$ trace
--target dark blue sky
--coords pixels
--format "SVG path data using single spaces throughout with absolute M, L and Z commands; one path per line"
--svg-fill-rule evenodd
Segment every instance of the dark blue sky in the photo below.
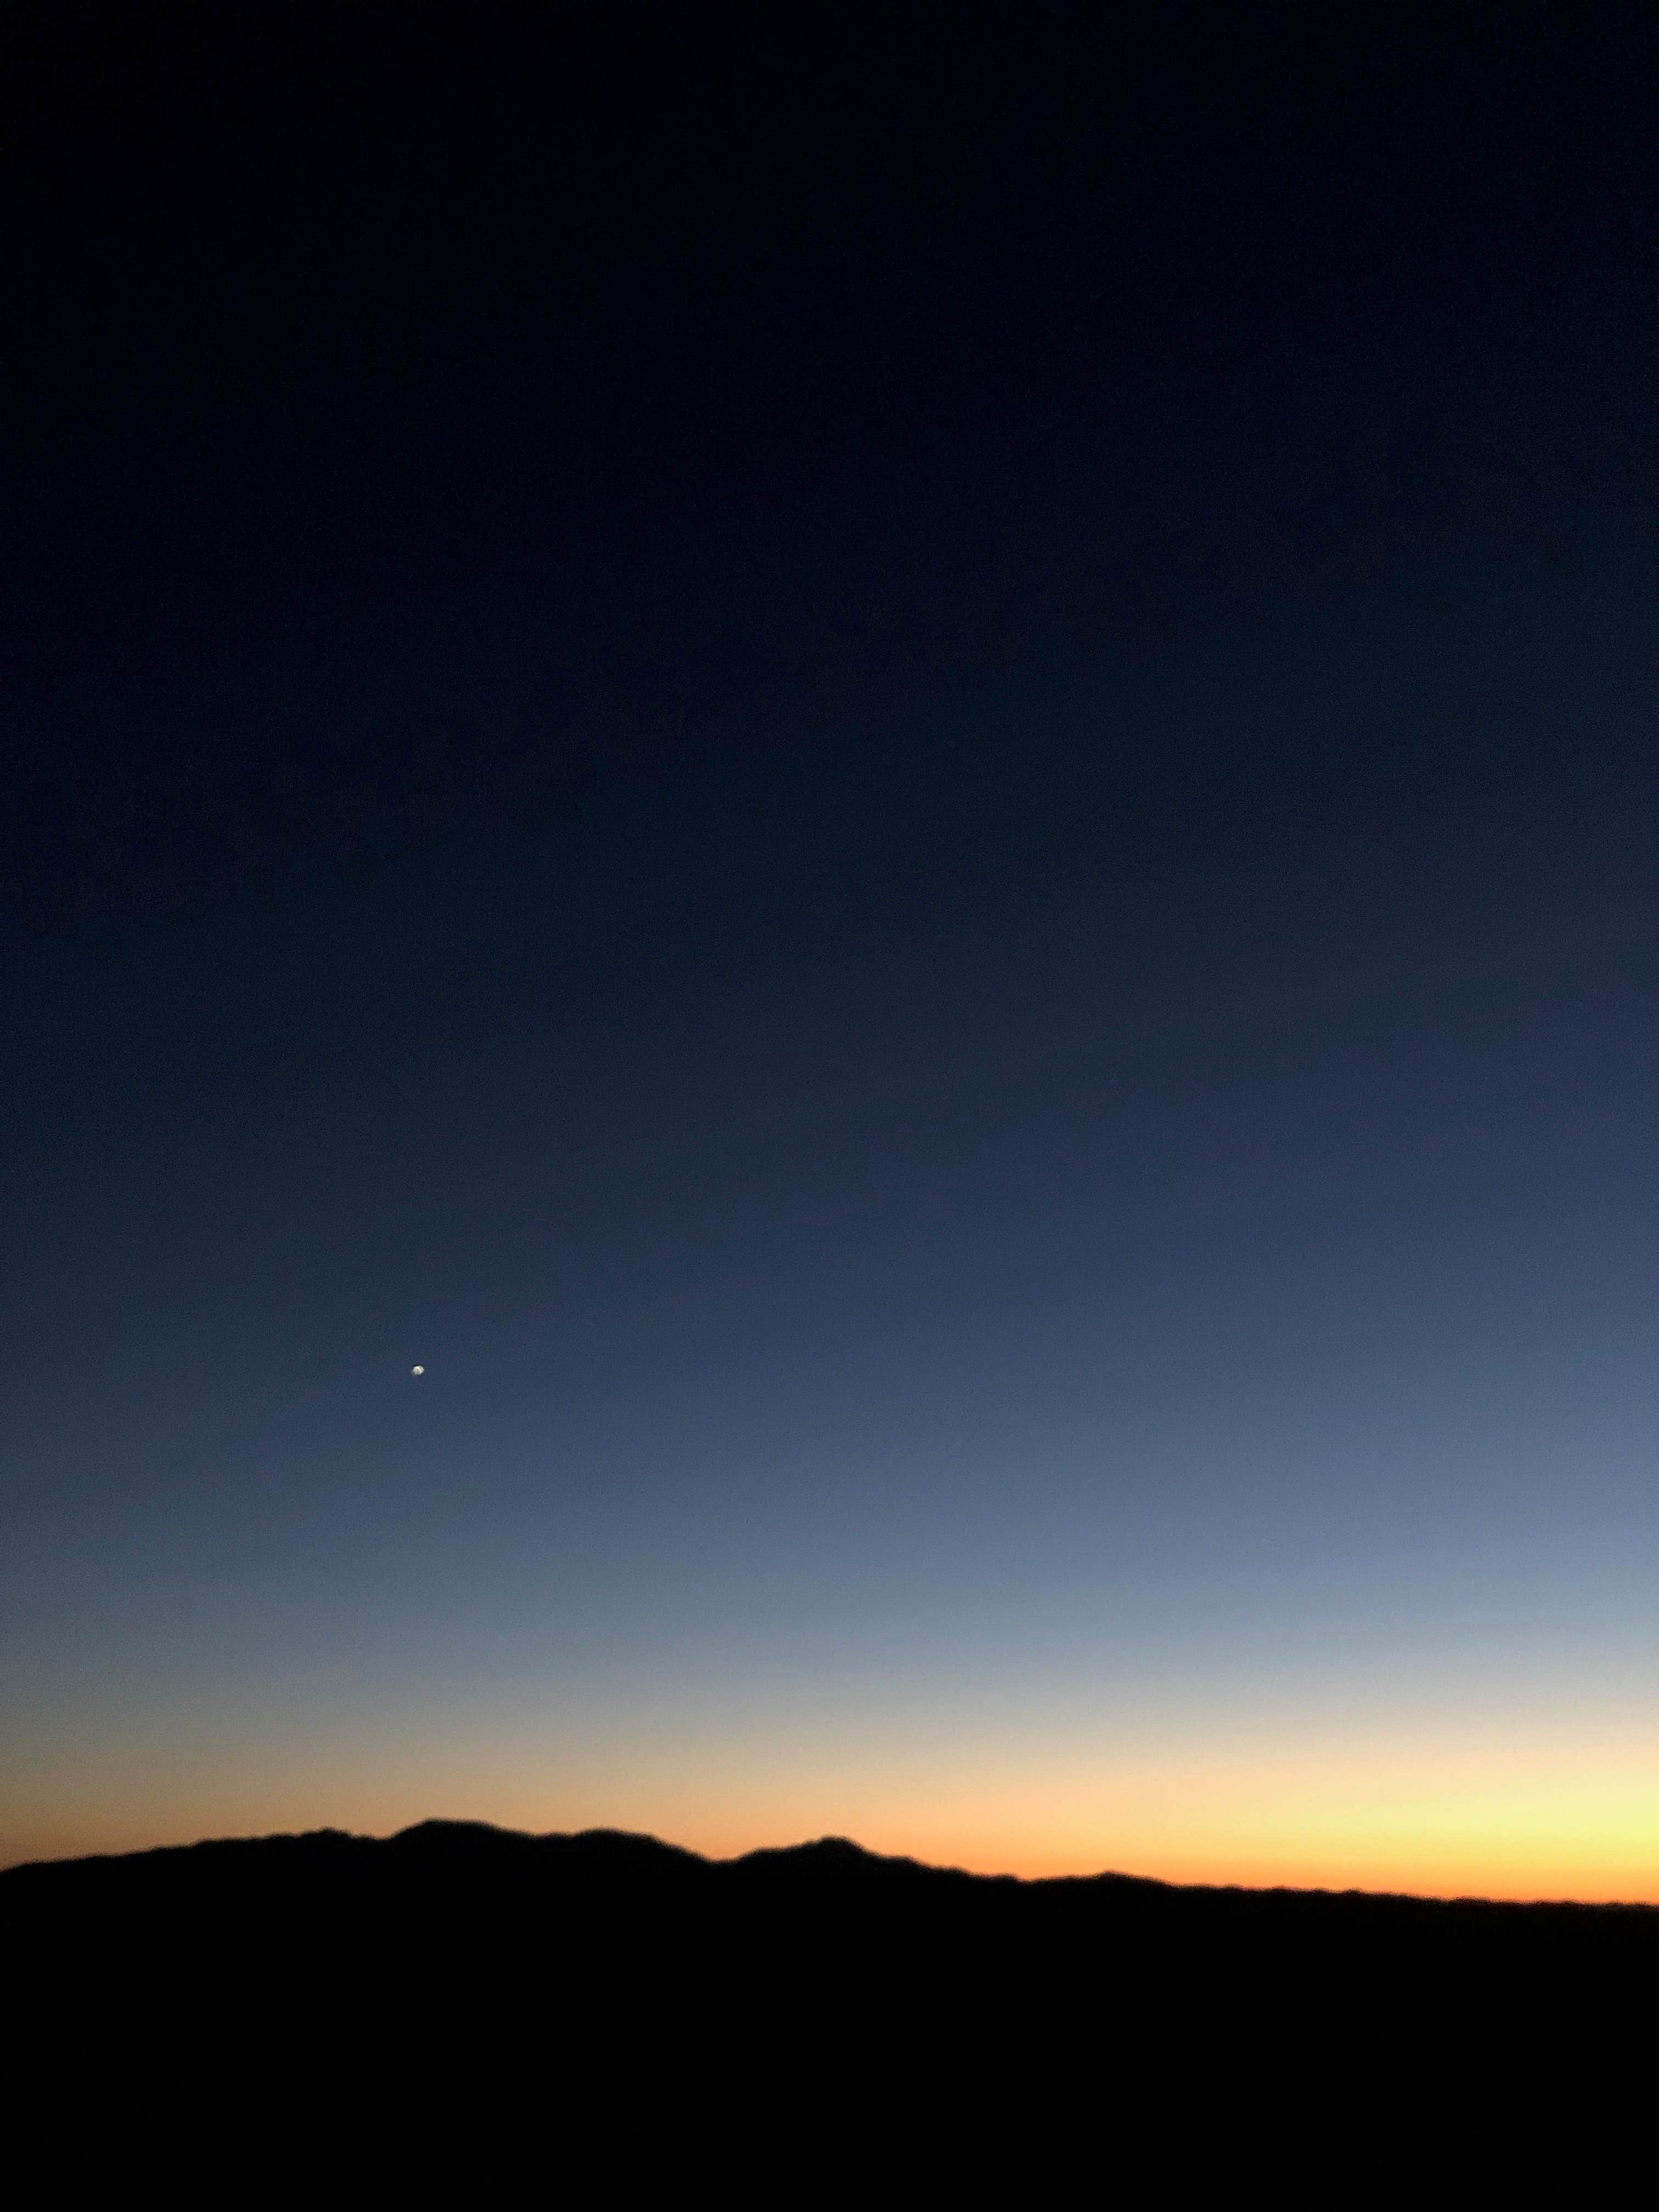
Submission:
M 9 441 L 15 791 L 7 846 L 9 1647 L 25 1788 L 10 1856 L 240 1826 L 475 1812 L 545 1826 L 626 1819 L 723 1849 L 824 1825 L 982 1863 L 1630 1892 L 1632 1743 L 1652 1745 L 1650 854 L 1654 641 L 1651 29 L 1618 9 L 1341 27 L 1170 11 L 1133 38 L 1085 10 L 864 19 L 376 9 L 19 18 L 9 185 L 23 343 Z M 1498 1746 L 1510 1764 L 1477 1803 L 1422 1780 Z

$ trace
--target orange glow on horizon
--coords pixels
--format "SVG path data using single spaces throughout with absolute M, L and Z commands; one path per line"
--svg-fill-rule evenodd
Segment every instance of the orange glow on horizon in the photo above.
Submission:
M 1273 1757 L 1187 1750 L 1170 1758 L 890 1759 L 836 1772 L 832 1761 L 708 1755 L 696 1769 L 660 1758 L 627 1762 L 617 1749 L 538 1764 L 486 1745 L 426 1748 L 397 1764 L 322 1759 L 302 1774 L 154 1776 L 151 1789 L 72 1790 L 40 1775 L 0 1842 L 3 1862 L 326 1826 L 382 1835 L 428 1816 L 475 1818 L 538 1832 L 605 1826 L 641 1830 L 716 1857 L 838 1833 L 880 1852 L 1022 1877 L 1116 1871 L 1176 1881 L 1403 1892 L 1423 1895 L 1659 1903 L 1659 1761 L 1650 1744 L 1475 1746 L 1449 1743 L 1349 1750 L 1328 1746 Z

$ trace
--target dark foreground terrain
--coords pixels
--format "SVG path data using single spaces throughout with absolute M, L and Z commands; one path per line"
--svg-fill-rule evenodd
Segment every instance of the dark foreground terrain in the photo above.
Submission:
M 389 2170 L 475 2195 L 518 2185 L 499 2146 L 546 2161 L 537 2183 L 608 2161 L 607 2198 L 710 2191 L 721 2202 L 811 2203 L 831 2186 L 865 2203 L 1069 2199 L 1079 2159 L 1099 2160 L 1086 2191 L 1158 2204 L 1269 2184 L 1283 2203 L 1364 2203 L 1373 2183 L 1416 2191 L 1427 2159 L 1434 2188 L 1492 2193 L 1494 2159 L 1552 2191 L 1574 2188 L 1643 2106 L 1659 1909 L 1176 1887 L 1116 1875 L 1029 1882 L 936 1869 L 830 1840 L 716 1863 L 645 1837 L 604 1832 L 540 1837 L 434 1820 L 382 1841 L 330 1831 L 19 1867 L 0 1875 L 0 1931 L 25 2066 L 13 2083 L 19 2110 L 51 2109 L 62 2172 L 92 2156 L 128 2174 L 189 2172 L 189 2197 L 244 2202 L 249 2159 L 309 2201 L 386 2193 Z
M 1602 1947 L 1659 1940 L 1659 1905 L 1442 1900 L 1375 1893 L 1179 1885 L 1117 1874 L 1030 1880 L 975 1874 L 873 1853 L 840 1838 L 717 1861 L 647 1835 L 610 1830 L 536 1835 L 477 1822 L 431 1820 L 383 1839 L 331 1829 L 24 1864 L 0 1872 L 0 1896 L 9 1914 L 158 1911 L 181 1916 L 213 1911 L 359 1911 L 417 1900 L 425 1912 L 472 1914 L 510 1907 L 543 1917 L 573 1909 L 671 1903 L 678 1909 L 775 1917 L 799 1911 L 882 1912 L 896 1906 L 923 1919 L 1126 1936 L 1139 1933 L 1319 1934 L 1322 1939 L 1363 1942 L 1367 1936 L 1474 1944 Z
M 1147 1991 L 1202 1978 L 1216 1994 L 1247 1982 L 1258 2001 L 1288 1981 L 1462 1986 L 1467 1998 L 1506 1980 L 1538 1989 L 1562 1975 L 1647 1978 L 1659 1964 L 1659 1906 L 1450 1901 L 1359 1893 L 1182 1887 L 1114 1874 L 1029 1881 L 937 1869 L 834 1838 L 716 1862 L 647 1837 L 608 1831 L 534 1836 L 479 1824 L 433 1820 L 382 1840 L 329 1830 L 15 1867 L 0 1876 L 0 1910 L 14 1957 L 159 1954 L 174 1976 L 241 1967 L 339 1972 L 352 1959 L 511 1982 L 530 1972 L 605 1982 L 697 1968 L 705 2001 L 740 1976 L 811 1980 L 822 1999 L 850 1976 L 899 1983 L 926 1972 L 926 1994 L 954 1982 L 1043 1984 L 1051 2002 L 1133 1983 Z
M 1659 1905 L 1446 1900 L 1367 1892 L 1178 1885 L 1115 1873 L 1030 1880 L 936 1868 L 833 1838 L 719 1862 L 647 1835 L 610 1830 L 536 1835 L 476 1822 L 432 1820 L 383 1839 L 331 1829 L 24 1864 L 0 1872 L 0 1899 L 8 1916 L 164 1914 L 179 1931 L 206 1913 L 373 1916 L 411 1909 L 459 1927 L 507 1911 L 546 1935 L 568 1915 L 605 1917 L 639 1909 L 761 1926 L 897 1915 L 921 1926 L 1113 1941 L 1179 1939 L 1449 1945 L 1496 1954 L 1592 1954 L 1659 1942 Z

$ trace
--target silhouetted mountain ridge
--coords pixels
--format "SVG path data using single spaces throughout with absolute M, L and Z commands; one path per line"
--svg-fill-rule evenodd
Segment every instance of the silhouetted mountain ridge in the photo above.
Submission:
M 838 2115 L 860 2100 L 946 2096 L 973 2080 L 995 2111 L 1020 2081 L 1045 2112 L 1060 2080 L 1082 2109 L 1126 2069 L 1155 2077 L 1175 2051 L 1234 2076 L 1241 2065 L 1330 2069 L 1351 2075 L 1364 2049 L 1464 2081 L 1477 2062 L 1495 2076 L 1525 2062 L 1540 2037 L 1577 2038 L 1644 2001 L 1659 1944 L 1659 1908 L 1455 1901 L 1352 1893 L 1187 1887 L 1117 1873 L 1032 1881 L 933 1866 L 833 1836 L 722 1860 L 615 1828 L 536 1835 L 472 1821 L 430 1820 L 383 1839 L 329 1829 L 15 1866 L 0 1877 L 9 1992 L 37 2051 L 120 2053 L 120 2065 L 178 2067 L 181 2051 L 203 2078 L 301 2075 L 342 2086 L 427 2074 L 439 2109 L 461 2079 L 514 2081 L 532 2104 L 554 2080 L 568 2112 L 623 2093 L 634 2112 L 689 2095 L 699 2112 L 762 2081 L 775 2099 L 830 2094 Z
M 975 1873 L 870 1850 L 849 1838 L 829 1836 L 789 1846 L 761 1848 L 727 1860 L 714 1859 L 650 1835 L 607 1827 L 538 1834 L 477 1821 L 433 1818 L 380 1838 L 329 1827 L 252 1838 L 215 1838 L 129 1853 L 27 1863 L 3 1871 L 0 1896 L 18 1909 L 114 1888 L 301 1886 L 321 1892 L 418 1875 L 424 1883 L 521 1885 L 524 1881 L 648 1888 L 667 1882 L 732 1895 L 747 1889 L 902 1891 L 914 1897 L 1111 1903 L 1118 1907 L 1305 1910 L 1366 1917 L 1379 1911 L 1431 1917 L 1472 1914 L 1510 1920 L 1551 1917 L 1589 1925 L 1603 1920 L 1634 1934 L 1659 1934 L 1659 1905 L 1425 1898 L 1391 1893 L 1179 1884 L 1117 1872 L 1035 1878 Z

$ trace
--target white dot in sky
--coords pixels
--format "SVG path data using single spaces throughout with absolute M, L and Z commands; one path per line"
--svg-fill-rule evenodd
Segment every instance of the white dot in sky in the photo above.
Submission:
M 411 1375 L 417 1376 L 423 1375 L 425 1371 L 424 1365 L 417 1364 L 411 1367 Z

